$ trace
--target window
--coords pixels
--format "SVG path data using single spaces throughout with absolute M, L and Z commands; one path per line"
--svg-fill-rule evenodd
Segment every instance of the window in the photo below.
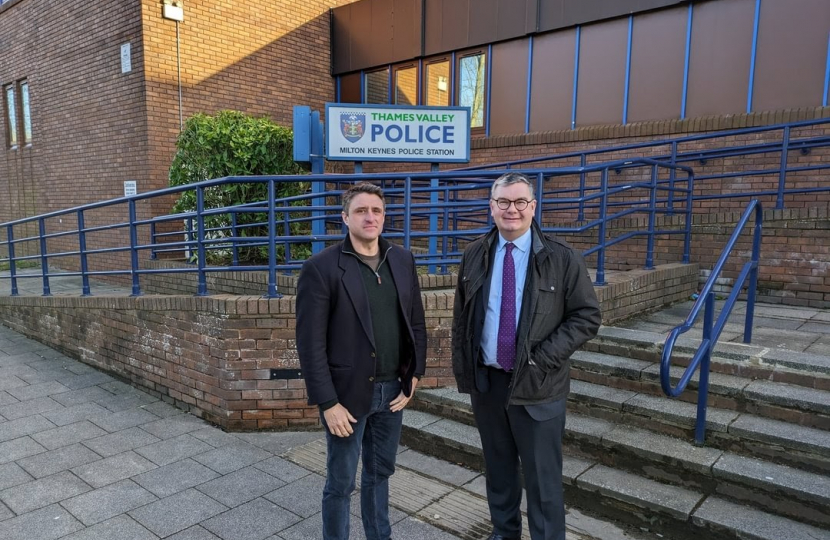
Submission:
M 365 74 L 365 103 L 370 104 L 389 104 L 389 68 L 383 68 L 385 69 L 369 72 Z
M 430 63 L 425 66 L 424 87 L 424 104 L 428 106 L 450 106 L 450 64 L 448 59 L 443 59 L 438 61 Z
M 23 143 L 27 145 L 32 143 L 32 136 L 31 117 L 29 101 L 29 89 L 27 80 L 22 80 L 19 85 L 21 96 L 22 119 L 23 127 Z
M 477 51 L 459 58 L 458 80 L 458 105 L 470 107 L 471 111 L 471 128 L 484 128 L 486 73 L 486 54 L 482 51 Z
M 409 65 L 395 68 L 395 105 L 418 105 L 418 100 L 417 92 L 418 86 L 418 71 L 417 66 Z
M 8 147 L 15 148 L 18 146 L 18 134 L 17 111 L 15 100 L 15 89 L 13 84 L 9 84 L 4 87 L 5 107 L 5 111 L 7 120 L 6 125 Z

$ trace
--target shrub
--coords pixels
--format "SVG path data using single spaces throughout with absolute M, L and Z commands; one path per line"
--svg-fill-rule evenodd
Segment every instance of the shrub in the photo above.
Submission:
M 298 175 L 304 172 L 293 160 L 293 130 L 278 125 L 266 118 L 256 118 L 237 111 L 220 111 L 215 116 L 197 114 L 188 119 L 176 142 L 177 150 L 169 171 L 170 186 L 179 186 L 227 176 L 270 175 Z M 267 201 L 267 183 L 230 183 L 206 189 L 204 195 L 206 208 L 222 208 L 260 201 Z M 267 236 L 267 213 L 236 213 L 236 236 L 261 237 Z M 205 229 L 211 229 L 208 238 L 221 238 L 231 235 L 232 216 L 228 213 L 205 217 Z M 267 262 L 268 246 L 239 247 L 239 262 L 258 263 Z M 310 189 L 308 182 L 277 183 L 277 198 L 304 194 Z M 174 213 L 196 211 L 196 190 L 190 190 L 182 193 L 172 209 Z M 213 263 L 227 263 L 231 251 L 226 248 L 209 250 L 209 261 Z M 308 246 L 292 245 L 292 259 L 302 259 L 308 256 Z M 292 234 L 307 234 L 308 225 L 292 224 Z M 284 260 L 284 254 L 280 245 L 277 258 Z

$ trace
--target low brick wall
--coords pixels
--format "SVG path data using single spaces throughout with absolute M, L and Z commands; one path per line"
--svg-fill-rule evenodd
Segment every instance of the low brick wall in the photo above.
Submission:
M 267 300 L 258 296 L 217 295 L 206 297 L 176 296 L 111 297 L 0 297 L 0 323 L 142 388 L 228 430 L 291 429 L 319 426 L 317 408 L 307 406 L 304 382 L 296 376 L 299 366 L 295 345 L 295 296 Z M 649 271 L 637 271 L 609 276 L 609 285 L 597 288 L 607 322 L 687 298 L 695 289 L 698 271 L 696 265 L 672 265 Z M 454 293 L 451 288 L 423 291 L 429 337 L 427 372 L 422 384 L 430 387 L 454 385 L 451 366 L 451 328 Z M 445 285 L 452 276 L 421 276 L 427 287 Z

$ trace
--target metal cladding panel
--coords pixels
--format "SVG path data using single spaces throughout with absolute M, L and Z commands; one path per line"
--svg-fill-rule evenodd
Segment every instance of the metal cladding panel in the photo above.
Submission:
M 665 7 L 677 4 L 685 4 L 689 2 L 682 0 L 539 0 L 539 31 L 541 32 L 563 28 L 580 24 L 585 24 L 602 20 Z
M 528 57 L 528 39 L 523 40 L 515 40 L 499 44 L 493 46 L 491 62 L 492 77 L 491 98 L 492 102 L 499 105 L 490 109 L 490 135 L 523 133 L 525 129 Z
M 820 106 L 822 102 L 826 64 L 827 47 L 820 46 L 827 43 L 830 26 L 830 2 L 826 0 L 764 0 L 761 5 L 753 97 L 753 111 L 761 111 Z
M 363 0 L 332 10 L 333 38 L 333 74 L 339 74 L 395 62 L 405 59 L 415 58 L 421 55 L 421 22 L 423 10 L 422 6 L 423 0 Z
M 743 113 L 746 107 L 755 5 L 755 0 L 731 0 L 694 4 L 686 117 Z
M 575 28 L 534 37 L 534 53 L 532 70 L 530 132 L 550 131 L 570 129 L 571 123 L 575 42 Z
M 627 18 L 582 27 L 580 48 L 576 122 L 577 126 L 605 124 L 620 124 L 622 119 L 628 25 Z
M 424 54 L 428 56 L 526 36 L 536 30 L 537 8 L 537 0 L 425 0 L 426 21 L 424 43 Z
M 688 9 L 684 7 L 653 12 L 636 16 L 633 22 L 628 121 L 633 122 L 680 118 L 681 111 Z
M 340 103 L 362 103 L 361 88 L 361 77 L 360 73 L 352 73 L 341 77 L 340 84 Z
M 475 0 L 467 5 L 469 6 L 467 17 L 469 21 L 467 42 L 464 47 L 480 45 L 495 41 L 498 33 L 499 0 Z

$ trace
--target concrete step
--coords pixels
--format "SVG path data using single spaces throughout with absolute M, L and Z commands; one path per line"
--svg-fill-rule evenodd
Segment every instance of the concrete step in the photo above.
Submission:
M 715 372 L 710 374 L 708 404 L 713 407 L 736 410 L 816 428 L 830 430 L 830 391 L 814 389 L 794 384 L 764 380 L 754 380 L 745 376 L 729 375 Z M 663 395 L 660 386 L 660 363 L 588 351 L 577 351 L 572 357 L 572 377 L 577 380 L 655 395 Z M 698 371 L 692 378 L 686 391 L 677 399 L 696 404 L 699 375 Z M 672 383 L 677 384 L 685 369 L 677 366 L 670 370 Z
M 830 357 L 782 349 L 728 342 L 718 342 L 713 353 L 711 368 L 712 372 L 797 385 L 830 392 Z M 666 334 L 614 327 L 602 326 L 596 339 L 583 346 L 583 351 L 596 352 L 654 363 L 659 363 Z M 700 341 L 681 337 L 675 345 L 673 365 L 685 367 Z
M 634 524 L 647 524 L 652 531 L 659 531 L 671 538 L 700 538 L 690 531 L 690 525 L 712 531 L 706 538 L 744 538 L 737 534 L 747 528 L 736 528 L 716 512 L 715 504 L 708 513 L 697 516 L 697 511 L 715 492 L 716 479 L 729 488 L 728 498 L 755 504 L 762 498 L 767 511 L 751 510 L 767 523 L 775 524 L 775 531 L 812 531 L 814 527 L 770 513 L 778 504 L 790 502 L 782 514 L 815 524 L 827 526 L 820 518 L 830 498 L 830 488 L 822 477 L 771 464 L 766 473 L 759 460 L 751 461 L 714 449 L 695 447 L 688 443 L 642 430 L 619 427 L 605 420 L 569 414 L 563 473 L 568 503 L 586 509 L 600 510 L 602 514 Z M 483 469 L 479 436 L 474 427 L 428 413 L 409 410 L 405 411 L 402 443 L 421 452 L 441 457 L 451 455 L 454 461 L 479 470 Z M 678 485 L 677 476 L 704 476 L 709 480 L 696 485 Z M 654 473 L 650 462 L 676 467 L 673 476 L 664 472 L 665 479 Z M 584 444 L 574 444 L 576 440 L 589 441 L 603 450 L 594 457 L 585 452 Z M 639 471 L 621 466 L 622 454 L 629 454 L 627 460 L 640 462 Z M 808 536 L 760 536 L 746 538 L 812 538 Z M 450 400 L 446 391 L 438 399 Z M 468 458 L 473 454 L 479 454 L 472 462 Z M 802 516 L 811 512 L 812 518 Z

